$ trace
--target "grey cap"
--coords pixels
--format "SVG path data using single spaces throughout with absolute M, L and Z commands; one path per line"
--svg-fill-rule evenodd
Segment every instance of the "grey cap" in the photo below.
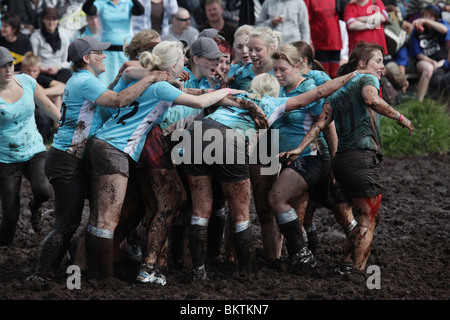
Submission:
M 209 59 L 216 59 L 221 57 L 225 55 L 220 50 L 217 44 L 212 38 L 204 37 L 200 37 L 194 41 L 190 49 L 191 55 L 196 56 L 203 56 Z
M 83 56 L 93 51 L 105 50 L 109 48 L 111 44 L 110 42 L 101 42 L 97 40 L 91 36 L 82 36 L 84 37 L 74 39 L 71 43 L 68 48 L 68 61 L 71 61 L 75 63 L 82 59 Z
M 199 33 L 198 37 L 202 37 L 215 38 L 215 37 L 219 38 L 223 40 L 225 40 L 225 39 L 220 33 L 217 29 L 212 28 L 209 28 L 205 29 Z
M 183 48 L 186 48 L 187 46 L 187 42 L 184 40 L 178 39 L 174 36 L 170 34 L 166 34 L 166 35 L 161 36 L 161 41 L 170 41 L 181 42 L 183 44 Z
M 0 67 L 4 66 L 5 65 L 10 62 L 13 62 L 14 60 L 14 59 L 11 54 L 9 50 L 8 49 L 4 47 L 0 47 Z

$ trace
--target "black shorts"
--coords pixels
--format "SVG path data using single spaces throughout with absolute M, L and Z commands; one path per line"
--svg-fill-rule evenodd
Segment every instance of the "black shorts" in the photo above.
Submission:
M 380 170 L 381 156 L 377 155 L 373 150 L 351 150 L 338 153 L 336 155 L 332 162 L 332 167 L 334 175 L 344 195 L 351 198 L 369 198 L 374 197 L 382 193 L 382 182 Z
M 119 173 L 129 178 L 129 168 L 130 156 L 106 142 L 97 138 L 93 137 L 88 140 L 86 147 L 86 165 L 91 175 L 115 174 Z
M 342 192 L 339 185 L 334 185 L 331 183 L 329 175 L 319 183 L 311 188 L 310 195 L 310 199 L 322 206 L 330 208 L 333 205 L 344 203 L 348 203 L 351 202 L 351 198 L 346 197 Z
M 48 178 L 50 182 L 57 178 L 63 179 L 67 182 L 68 181 L 75 181 L 87 176 L 87 173 L 85 165 L 85 161 L 68 152 L 62 151 L 51 146 L 47 155 L 45 166 L 45 171 Z
M 212 129 L 215 129 L 214 133 L 221 137 L 220 149 L 212 148 L 214 141 L 204 141 L 208 139 L 202 139 L 202 141 L 196 141 L 196 137 L 195 130 L 200 130 L 198 126 L 189 130 L 191 139 L 190 163 L 185 164 L 185 171 L 188 175 L 195 176 L 215 176 L 219 181 L 226 182 L 237 182 L 245 180 L 249 178 L 249 174 L 248 167 L 249 163 L 248 154 L 248 147 L 244 137 L 230 128 L 216 121 L 209 119 L 202 120 L 201 136 L 204 137 L 205 132 Z M 218 144 L 213 145 L 218 146 Z
M 329 154 L 325 154 L 321 155 L 300 157 L 288 165 L 283 164 L 282 170 L 289 168 L 295 171 L 302 176 L 310 188 L 311 188 L 320 183 L 329 173 L 331 166 L 331 159 Z

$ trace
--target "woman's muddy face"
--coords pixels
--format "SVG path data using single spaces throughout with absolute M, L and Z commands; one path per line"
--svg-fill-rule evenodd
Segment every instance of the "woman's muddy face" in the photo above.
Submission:
M 381 76 L 385 74 L 385 67 L 383 61 L 383 56 L 381 51 L 380 50 L 376 50 L 373 54 L 372 58 L 367 62 L 366 66 L 362 69 L 373 72 L 377 77 L 380 81 L 381 77 Z
M 240 62 L 244 65 L 252 61 L 249 55 L 249 51 L 248 44 L 249 36 L 245 34 L 244 35 L 240 35 L 235 38 L 234 43 L 234 49 L 237 56 Z
M 258 68 L 264 65 L 268 62 L 269 62 L 271 58 L 270 57 L 271 52 L 269 52 L 269 49 L 266 42 L 265 42 L 263 38 L 258 36 L 259 37 L 250 37 L 248 44 L 249 50 L 249 55 L 254 66 Z
M 197 57 L 195 60 L 202 75 L 206 77 L 207 78 L 214 78 L 215 74 L 216 74 L 216 70 L 219 64 L 219 63 L 218 59 L 209 59 L 205 57 Z

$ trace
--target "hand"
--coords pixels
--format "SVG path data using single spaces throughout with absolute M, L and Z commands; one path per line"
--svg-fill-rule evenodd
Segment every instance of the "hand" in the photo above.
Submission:
M 179 76 L 180 80 L 181 81 L 183 81 L 184 82 L 189 80 L 190 78 L 189 72 L 188 72 L 184 70 L 181 73 L 180 78 Z
M 167 71 L 162 71 L 154 70 L 156 71 L 151 71 L 150 74 L 153 78 L 155 82 L 164 81 L 166 81 L 173 80 L 170 75 L 171 74 Z
M 265 129 L 269 127 L 268 122 L 266 116 L 264 112 L 257 104 L 252 101 L 248 100 L 242 100 L 242 104 L 246 106 L 247 107 L 244 108 L 248 110 L 251 117 L 256 124 L 260 129 Z
M 288 165 L 297 159 L 301 152 L 297 148 L 292 150 L 279 153 L 278 157 L 281 158 L 285 157 L 286 159 L 287 157 L 287 165 Z
M 59 67 L 55 66 L 51 66 L 53 67 L 48 68 L 46 71 L 47 74 L 52 75 L 56 75 L 58 73 L 59 69 Z
M 414 128 L 410 120 L 403 116 L 401 119 L 402 120 L 398 120 L 399 124 L 404 128 L 408 128 L 409 132 L 409 135 L 411 135 L 414 129 Z
M 282 16 L 278 16 L 278 15 L 274 17 L 271 21 L 272 25 L 274 26 L 278 26 L 279 24 L 284 22 L 284 17 Z
M 228 94 L 231 95 L 244 94 L 247 92 L 243 90 L 242 90 L 227 88 L 226 89 L 228 90 Z

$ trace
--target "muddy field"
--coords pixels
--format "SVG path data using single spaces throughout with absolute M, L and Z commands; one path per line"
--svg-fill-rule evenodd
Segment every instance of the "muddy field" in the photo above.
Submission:
M 28 198 L 30 192 L 28 182 L 24 180 L 23 191 L 22 212 L 13 246 L 0 247 L 0 300 L 170 300 L 160 304 L 152 302 L 154 306 L 176 306 L 165 310 L 179 314 L 189 299 L 192 306 L 219 300 L 245 300 L 249 303 L 269 304 L 274 301 L 311 300 L 448 300 L 450 296 L 449 260 L 450 256 L 450 196 L 449 192 L 450 170 L 450 154 L 419 157 L 385 158 L 382 164 L 385 190 L 382 202 L 380 223 L 375 231 L 373 248 L 369 262 L 372 272 L 365 275 L 338 276 L 334 274 L 333 270 L 343 250 L 344 235 L 331 213 L 325 209 L 319 209 L 316 213 L 315 223 L 319 232 L 318 265 L 312 273 L 307 275 L 294 275 L 282 270 L 267 269 L 263 262 L 261 242 L 258 237 L 258 221 L 254 218 L 253 223 L 257 272 L 249 279 L 242 279 L 231 273 L 229 268 L 224 265 L 210 271 L 210 282 L 191 284 L 183 270 L 170 270 L 165 287 L 135 283 L 136 266 L 127 260 L 116 267 L 116 279 L 105 281 L 94 281 L 81 278 L 81 289 L 68 289 L 66 281 L 68 263 L 65 259 L 57 281 L 42 283 L 28 283 L 23 280 L 30 275 L 35 265 L 40 244 L 53 223 L 52 211 L 53 201 L 46 203 L 47 212 L 43 234 L 34 233 L 29 223 Z M 379 271 L 379 289 L 375 288 L 374 269 Z M 88 214 L 87 206 L 84 215 Z

